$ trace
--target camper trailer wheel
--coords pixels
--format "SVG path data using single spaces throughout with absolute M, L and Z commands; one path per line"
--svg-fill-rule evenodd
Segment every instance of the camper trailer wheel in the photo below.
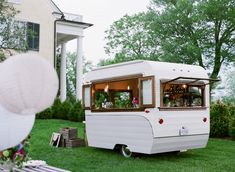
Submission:
M 132 156 L 132 152 L 129 150 L 128 146 L 124 145 L 122 145 L 120 151 L 123 156 L 127 158 L 130 158 Z

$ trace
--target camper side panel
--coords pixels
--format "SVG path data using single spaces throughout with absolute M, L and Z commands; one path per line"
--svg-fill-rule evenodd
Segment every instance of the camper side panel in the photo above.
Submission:
M 157 153 L 168 152 L 175 151 L 179 151 L 191 149 L 202 148 L 206 147 L 208 141 L 209 135 L 207 134 L 203 134 L 205 135 L 196 135 L 184 136 L 174 137 L 156 138 L 154 140 L 152 150 L 151 152 L 152 154 Z
M 153 142 L 153 132 L 150 124 L 148 120 L 143 116 L 131 115 L 125 114 L 127 115 L 116 115 L 104 113 L 105 115 L 98 114 L 86 115 L 86 128 L 88 143 L 89 146 L 102 148 L 113 149 L 117 145 L 127 145 L 132 152 L 146 153 L 150 153 Z

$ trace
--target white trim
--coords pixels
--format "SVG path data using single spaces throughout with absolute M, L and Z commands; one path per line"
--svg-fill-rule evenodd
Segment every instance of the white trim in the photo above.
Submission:
M 66 55 L 66 43 L 62 43 L 61 48 L 61 61 L 60 76 L 60 98 L 61 102 L 64 102 L 65 101 L 67 96 L 66 93 L 66 89 L 67 91 L 66 86 L 66 60 L 67 62 Z
M 61 13 L 59 14 L 63 15 L 62 11 L 60 10 L 53 0 L 50 0 L 50 3 L 52 7 L 54 12 Z
M 83 74 L 83 37 L 81 36 L 77 38 L 77 60 L 76 64 L 77 62 L 76 71 L 76 97 L 78 100 L 82 100 L 82 92 L 83 76 L 82 78 Z
M 81 26 L 80 25 L 66 22 L 57 22 L 56 27 L 56 32 L 59 33 L 66 34 L 70 35 L 83 36 L 83 29 L 85 29 Z
M 7 0 L 8 3 L 17 4 L 21 4 L 21 1 L 23 0 Z

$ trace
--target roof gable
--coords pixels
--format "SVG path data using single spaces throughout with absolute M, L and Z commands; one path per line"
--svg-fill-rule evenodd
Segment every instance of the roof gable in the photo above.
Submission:
M 63 15 L 63 13 L 59 8 L 53 1 L 54 0 L 49 0 L 54 13 L 55 13 Z

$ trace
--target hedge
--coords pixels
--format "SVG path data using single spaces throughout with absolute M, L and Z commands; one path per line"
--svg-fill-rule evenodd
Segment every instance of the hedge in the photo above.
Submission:
M 215 102 L 217 103 L 211 105 L 210 118 L 210 136 L 213 137 L 227 137 L 230 135 L 232 120 L 231 110 L 228 105 L 225 104 L 220 101 Z
M 82 107 L 81 101 L 71 100 L 67 100 L 63 102 L 59 101 L 61 100 L 57 98 L 52 106 L 52 107 L 49 108 L 41 112 L 36 115 L 37 119 L 58 119 L 69 120 L 79 122 L 81 122 L 85 120 L 85 113 Z

